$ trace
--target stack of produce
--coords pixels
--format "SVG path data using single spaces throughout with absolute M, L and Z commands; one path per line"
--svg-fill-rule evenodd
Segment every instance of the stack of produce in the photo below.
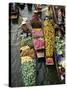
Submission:
M 36 71 L 36 66 L 35 59 L 35 55 L 32 41 L 32 36 L 28 34 L 27 37 L 25 33 L 27 32 L 22 32 L 24 33 L 21 33 L 21 37 L 20 46 L 20 50 L 21 64 L 22 78 L 22 79 L 24 86 L 30 86 L 35 85 Z
M 20 54 L 21 58 L 23 56 L 28 56 L 34 59 L 35 57 L 34 53 L 34 49 L 29 47 L 28 45 L 26 46 L 22 46 L 20 49 Z
M 35 84 L 36 70 L 35 69 L 36 65 L 34 59 L 30 58 L 32 57 L 26 56 L 22 56 L 21 59 L 21 63 L 22 75 L 22 79 L 25 87 L 26 86 L 30 86 L 35 85 Z
M 58 64 L 63 66 L 64 67 L 65 67 L 65 63 L 64 65 L 65 59 L 65 42 L 64 44 L 65 40 L 64 42 L 64 36 L 63 38 L 60 31 L 58 31 L 58 33 L 56 37 L 55 38 L 55 45 L 56 57 L 55 59 L 58 61 Z
M 33 41 L 34 48 L 36 52 L 38 58 L 44 57 L 44 50 L 43 52 L 44 46 L 44 39 L 40 37 L 41 38 L 34 38 Z
M 33 43 L 35 50 L 42 49 L 44 48 L 44 39 L 42 38 L 35 38 L 37 39 L 33 39 Z
M 43 37 L 36 37 L 38 38 L 33 38 L 33 42 L 34 48 L 36 52 L 37 58 L 41 58 L 44 57 L 44 50 L 43 52 L 44 46 L 44 41 Z
M 52 20 L 47 19 L 47 20 L 44 21 L 44 33 L 45 45 L 45 49 L 46 53 L 45 51 L 46 55 L 46 64 L 51 64 L 49 65 L 53 64 L 53 60 L 52 56 L 53 58 L 54 46 L 55 37 L 54 33 L 55 35 L 54 28 Z M 48 58 L 49 56 L 49 60 Z
M 22 79 L 22 80 L 24 84 L 24 86 L 30 86 L 35 85 L 36 71 L 36 65 L 35 60 L 34 49 L 29 47 L 28 45 L 26 46 L 22 46 L 20 49 L 21 63 Z
M 32 42 L 32 38 L 33 37 L 29 36 L 26 38 L 27 37 L 23 38 L 23 35 L 22 38 L 20 42 L 20 46 L 24 46 L 27 45 L 31 47 L 33 46 Z
M 59 55 L 63 55 L 64 57 L 65 50 L 64 52 L 65 48 L 65 45 L 63 37 L 62 39 L 61 36 L 56 36 L 55 40 L 56 44 L 55 43 L 56 53 Z
M 44 50 L 43 52 L 44 46 L 44 42 L 43 35 L 42 26 L 42 22 L 38 14 L 38 10 L 36 11 L 34 11 L 34 15 L 32 17 L 31 24 L 33 29 L 32 30 L 33 44 L 37 58 L 45 57 L 44 56 Z

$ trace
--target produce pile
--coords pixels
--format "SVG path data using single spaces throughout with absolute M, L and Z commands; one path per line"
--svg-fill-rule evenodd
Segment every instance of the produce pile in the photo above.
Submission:
M 55 39 L 55 55 L 56 53 L 55 57 L 56 56 L 55 58 L 58 64 L 57 67 L 58 65 L 57 69 L 58 67 L 58 71 L 59 77 L 62 83 L 65 83 L 65 43 L 64 36 L 63 38 L 60 31 L 58 31 L 56 36 Z
M 65 68 L 65 43 L 64 36 L 63 38 L 60 31 L 56 32 L 58 33 L 55 38 L 55 48 L 56 58 L 54 58 L 58 61 L 58 65 L 60 65 Z
M 44 48 L 44 39 L 42 38 L 36 38 L 38 39 L 33 39 L 33 43 L 35 50 L 41 49 Z
M 64 38 L 61 37 L 61 35 L 57 35 L 55 38 L 55 43 L 56 53 L 60 55 L 63 55 L 64 57 L 65 53 L 64 51 L 65 47 Z M 58 33 L 59 33 L 59 32 L 58 31 Z
M 36 73 L 36 67 L 35 69 L 36 65 L 35 60 L 35 55 L 32 41 L 32 37 L 28 35 L 26 38 L 25 35 L 22 34 L 21 37 L 20 46 L 20 50 L 21 64 L 21 69 L 22 75 L 22 79 L 24 86 L 31 86 L 35 85 L 36 81 L 35 83 Z
M 28 86 L 35 85 L 35 80 L 36 76 L 35 72 L 36 74 L 36 68 L 35 70 L 36 65 L 34 55 L 35 57 L 34 52 L 34 50 L 32 48 L 31 50 L 29 46 L 24 46 L 20 49 L 21 53 L 21 64 L 22 76 L 22 80 L 25 86 Z
M 59 25 L 55 26 L 58 23 L 54 22 L 53 18 L 53 14 L 52 7 L 48 7 L 47 5 L 45 12 L 45 15 L 44 20 L 43 22 L 39 16 L 39 14 L 40 14 L 42 13 L 37 13 L 37 12 L 33 15 L 31 20 L 30 21 L 31 28 L 30 32 L 28 31 L 29 29 L 28 27 L 27 31 L 25 30 L 26 31 L 21 34 L 20 49 L 21 65 L 22 76 L 22 80 L 24 84 L 24 86 L 31 86 L 36 85 L 37 79 L 36 81 L 36 77 L 39 78 L 38 75 L 39 73 L 37 69 L 38 65 L 39 63 L 40 65 L 39 70 L 40 68 L 41 68 L 41 64 L 43 63 L 44 66 L 45 66 L 46 65 L 47 65 L 45 69 L 45 70 L 47 73 L 46 77 L 50 79 L 51 79 L 51 77 L 54 78 L 54 79 L 52 79 L 52 82 L 52 83 L 56 83 L 53 80 L 56 80 L 55 79 L 55 75 L 56 73 L 56 77 L 58 80 L 58 75 L 57 70 L 54 63 L 57 63 L 53 61 L 55 61 L 55 59 L 58 60 L 61 58 L 59 57 L 62 56 L 61 59 L 64 59 L 64 54 L 65 56 L 64 49 L 64 38 L 60 36 L 59 32 L 58 35 L 55 36 L 56 33 L 55 28 Z M 46 80 L 50 83 L 51 83 L 51 80 Z M 56 53 L 57 57 L 58 58 L 54 58 Z M 24 24 L 25 25 L 27 22 L 24 23 Z M 46 58 L 46 64 L 45 61 L 45 60 Z M 60 56 L 58 56 L 59 54 Z M 44 61 L 44 62 L 43 62 L 41 61 Z M 37 72 L 35 71 L 37 70 Z M 61 62 L 60 63 L 61 65 Z M 53 74 L 53 77 L 52 76 Z
M 39 5 L 35 6 L 37 7 L 36 12 L 35 10 L 31 20 L 31 24 L 33 29 L 32 30 L 33 43 L 36 55 L 36 57 L 39 61 L 39 57 L 40 58 L 44 57 L 44 44 L 43 31 L 43 27 L 42 29 L 43 24 L 41 18 L 41 14 L 42 14 L 41 10 L 38 10 L 43 8 Z
M 55 43 L 54 45 L 55 39 L 55 33 L 53 24 L 52 20 L 47 19 L 47 20 L 44 21 L 44 34 L 45 44 L 45 48 L 46 58 L 50 57 L 51 59 L 46 59 L 46 63 L 53 64 L 53 58 L 52 60 L 53 55 L 54 51 L 54 47 Z
M 33 47 L 32 38 L 31 36 L 26 37 L 28 38 L 24 37 L 24 39 L 22 35 L 21 37 L 23 38 L 21 38 L 20 45 L 21 47 L 27 45 L 31 47 Z
M 45 33 L 44 37 L 45 39 L 45 45 L 46 53 L 46 57 L 52 57 L 53 56 L 54 44 L 54 39 L 55 41 L 54 34 L 54 26 L 53 28 L 52 24 L 50 20 L 45 20 L 44 23 L 45 29 L 44 27 Z
M 35 85 L 35 81 L 36 77 L 35 78 L 36 74 L 36 70 L 35 69 L 36 65 L 34 59 L 32 59 L 32 58 L 28 56 L 23 56 L 25 57 L 21 57 L 21 65 L 22 75 L 22 79 L 25 87 L 26 86 L 31 86 Z
M 34 48 L 36 52 L 37 59 L 40 58 L 44 57 L 44 50 L 43 52 L 44 47 L 44 43 L 43 32 L 42 28 L 33 28 L 32 31 L 33 42 Z

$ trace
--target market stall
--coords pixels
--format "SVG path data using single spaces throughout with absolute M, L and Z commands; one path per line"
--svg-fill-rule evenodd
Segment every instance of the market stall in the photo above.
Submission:
M 64 6 L 50 5 L 33 4 L 18 4 L 19 10 L 23 11 L 23 15 L 20 16 L 20 14 L 19 15 L 22 19 L 20 25 L 18 25 L 18 31 L 20 31 L 20 50 L 19 48 L 20 54 L 21 72 L 21 76 L 22 76 L 21 80 L 23 81 L 23 86 L 27 86 L 44 85 L 62 84 L 66 83 L 65 82 L 65 10 Z M 23 9 L 27 10 L 26 9 L 28 10 L 28 14 L 31 13 L 33 14 L 30 14 L 32 18 L 30 20 L 24 13 Z M 12 14 L 13 12 L 11 12 L 11 16 L 12 18 Z M 16 11 L 14 12 L 15 14 L 16 12 Z M 17 15 L 18 17 L 18 14 L 16 14 Z
M 63 28 L 64 30 L 64 25 L 61 26 L 62 22 L 60 17 L 63 17 L 60 15 L 58 15 L 62 12 L 58 9 L 59 10 L 55 10 L 56 7 L 54 6 L 45 6 L 45 9 L 42 8 L 42 5 L 36 5 L 35 10 L 33 13 L 32 18 L 29 24 L 30 24 L 31 27 L 31 31 L 30 29 L 27 29 L 25 32 L 27 35 L 27 37 L 25 38 L 29 39 L 29 40 L 29 44 L 28 41 L 24 41 L 27 39 L 23 38 L 22 40 L 23 42 L 22 44 L 26 42 L 27 42 L 26 44 L 27 45 L 31 44 L 30 43 L 31 42 L 32 42 L 32 46 L 35 54 L 33 54 L 33 51 L 32 53 L 30 48 L 27 52 L 27 50 L 25 50 L 26 56 L 30 56 L 26 54 L 30 54 L 29 53 L 29 50 L 33 56 L 35 56 L 35 60 L 37 63 L 39 62 L 41 64 L 43 60 L 44 65 L 46 65 L 46 68 L 44 68 L 48 70 L 48 72 L 46 71 L 47 76 L 46 79 L 43 80 L 46 81 L 42 83 L 44 84 L 47 81 L 46 85 L 47 84 L 49 83 L 52 84 L 57 84 L 61 82 L 60 78 L 62 77 L 58 74 L 60 73 L 58 69 L 59 68 L 58 64 L 63 66 L 62 62 L 63 60 L 61 60 L 62 57 L 64 59 L 64 35 L 62 38 L 60 34 L 62 31 L 60 30 L 56 30 L 59 29 L 58 27 L 60 27 L 61 30 Z M 42 13 L 43 11 L 45 15 L 44 19 L 41 18 Z M 30 30 L 30 34 L 29 35 L 31 35 L 31 39 L 30 36 L 28 36 L 29 30 Z M 37 68 L 38 64 L 36 64 L 36 66 Z M 51 76 L 52 74 L 53 78 L 51 78 Z M 37 77 L 37 73 L 36 71 L 36 75 Z M 22 28 L 23 31 L 25 30 Z M 58 57 L 60 58 L 59 60 Z M 23 32 L 23 34 L 25 33 Z M 24 45 L 25 47 L 25 43 Z M 23 59 L 22 61 L 24 61 Z M 63 39 L 60 39 L 61 38 Z M 47 80 L 48 79 L 48 82 Z

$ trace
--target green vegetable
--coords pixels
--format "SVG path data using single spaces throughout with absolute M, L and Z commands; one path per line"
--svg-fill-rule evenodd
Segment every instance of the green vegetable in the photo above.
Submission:
M 35 85 L 36 72 L 36 68 L 35 70 L 36 65 L 34 60 L 28 62 L 24 62 L 23 64 L 21 64 L 22 75 L 22 79 L 25 86 L 30 86 Z
M 60 37 L 62 36 L 58 34 L 55 38 L 55 46 L 56 52 L 57 54 L 61 54 L 65 55 L 65 43 L 63 42 L 65 42 L 64 39 L 65 38 Z
M 29 37 L 21 39 L 20 46 L 29 45 L 30 46 L 34 45 L 32 43 L 32 37 Z

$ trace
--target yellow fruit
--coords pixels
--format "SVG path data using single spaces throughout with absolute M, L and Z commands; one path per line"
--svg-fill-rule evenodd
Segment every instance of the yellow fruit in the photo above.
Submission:
M 46 41 L 45 47 L 46 53 L 46 57 L 50 56 L 51 58 L 53 56 L 54 48 L 54 35 L 55 33 L 53 25 L 52 27 L 53 22 L 49 20 L 45 20 L 44 23 L 44 27 L 45 25 L 44 30 L 45 34 L 44 35 L 45 43 Z
M 23 62 L 28 62 L 33 60 L 31 57 L 27 56 L 22 56 L 21 59 L 21 64 L 25 63 Z

